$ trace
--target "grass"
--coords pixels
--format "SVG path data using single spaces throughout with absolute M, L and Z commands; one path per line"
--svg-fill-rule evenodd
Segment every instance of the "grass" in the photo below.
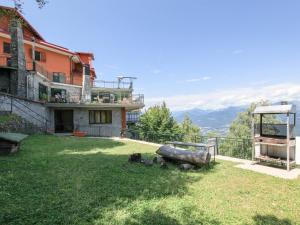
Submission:
M 0 224 L 114 224 L 120 225 L 125 224 L 168 224 L 172 225 L 187 224 L 202 224 L 227 225 L 232 224 L 255 225 L 300 224 L 300 180 L 288 181 L 236 168 L 233 163 L 219 161 L 212 167 L 189 172 L 181 172 L 174 166 L 162 171 L 158 166 L 148 167 L 141 165 L 127 163 L 128 155 L 134 152 L 140 152 L 149 158 L 153 157 L 156 147 L 130 142 L 83 138 L 44 136 L 30 136 L 23 142 L 21 151 L 14 155 L 0 157 Z

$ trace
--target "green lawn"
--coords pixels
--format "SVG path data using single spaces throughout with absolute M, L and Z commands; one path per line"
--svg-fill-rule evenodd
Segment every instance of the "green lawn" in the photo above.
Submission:
M 233 167 L 233 163 L 218 161 L 213 167 L 192 172 L 181 172 L 174 165 L 167 170 L 162 170 L 158 166 L 148 167 L 141 165 L 127 163 L 128 155 L 134 152 L 141 152 L 148 157 L 153 158 L 156 147 L 129 142 L 82 138 L 45 136 L 32 136 L 24 141 L 21 151 L 14 155 L 8 156 L 0 156 L 0 224 L 106 224 L 155 224 L 168 224 L 172 225 L 185 224 L 246 224 L 266 225 L 273 224 L 300 224 L 300 179 L 293 181 L 288 181 L 247 171 Z

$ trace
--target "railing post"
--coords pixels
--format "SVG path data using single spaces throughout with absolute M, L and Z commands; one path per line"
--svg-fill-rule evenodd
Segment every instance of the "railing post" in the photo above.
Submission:
M 216 137 L 215 144 L 216 152 L 218 156 L 219 153 L 219 142 L 218 137 Z
M 12 115 L 13 109 L 13 97 L 11 97 L 11 107 L 10 112 Z
M 45 122 L 45 133 L 47 133 L 47 119 Z

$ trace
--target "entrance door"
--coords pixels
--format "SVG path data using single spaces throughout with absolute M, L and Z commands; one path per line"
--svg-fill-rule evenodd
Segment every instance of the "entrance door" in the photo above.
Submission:
M 74 127 L 73 118 L 73 110 L 55 110 L 55 132 L 58 133 L 64 133 L 73 132 Z

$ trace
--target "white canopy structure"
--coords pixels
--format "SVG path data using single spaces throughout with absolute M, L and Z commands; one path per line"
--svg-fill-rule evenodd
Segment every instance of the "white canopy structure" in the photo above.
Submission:
M 252 124 L 253 128 L 253 146 L 252 159 L 255 160 L 277 163 L 282 165 L 286 165 L 288 172 L 291 166 L 296 163 L 296 140 L 295 136 L 296 116 L 296 106 L 289 104 L 283 104 L 285 105 L 261 106 L 257 107 L 252 114 L 253 116 Z M 285 121 L 276 121 L 276 114 L 281 116 Z M 269 120 L 264 121 L 265 115 L 274 115 L 273 117 L 269 117 Z M 258 114 L 259 118 L 259 123 L 255 125 L 255 118 Z
M 253 113 L 254 114 L 290 114 L 288 113 L 295 114 L 296 112 L 296 107 L 293 105 L 273 105 L 271 106 L 261 106 L 257 107 Z

